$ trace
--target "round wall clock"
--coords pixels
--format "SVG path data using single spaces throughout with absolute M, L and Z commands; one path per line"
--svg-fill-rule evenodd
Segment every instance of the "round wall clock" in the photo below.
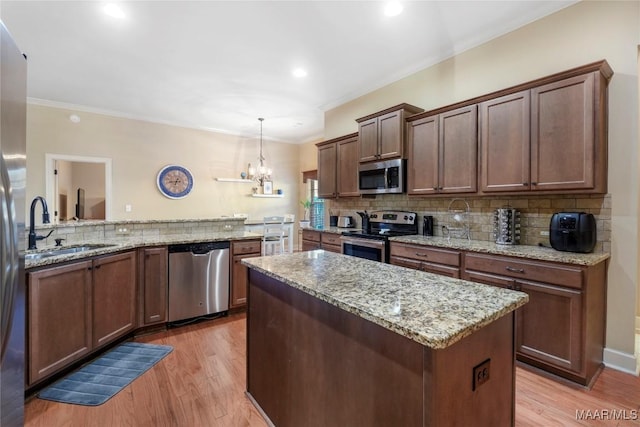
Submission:
M 157 179 L 157 185 L 162 194 L 167 197 L 173 199 L 179 199 L 183 198 L 189 194 L 193 187 L 193 177 L 190 171 L 182 166 L 174 165 L 167 165 L 158 172 Z

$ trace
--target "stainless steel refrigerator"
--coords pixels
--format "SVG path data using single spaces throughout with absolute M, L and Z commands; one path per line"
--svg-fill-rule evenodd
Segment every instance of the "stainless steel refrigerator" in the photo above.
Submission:
M 2 276 L 0 291 L 0 345 L 0 427 L 23 426 L 24 415 L 25 359 L 25 330 L 26 318 L 24 256 L 26 244 L 25 233 L 26 146 L 26 60 L 10 36 L 4 24 L 0 23 L 0 199 L 2 207 L 0 221 L 0 272 Z

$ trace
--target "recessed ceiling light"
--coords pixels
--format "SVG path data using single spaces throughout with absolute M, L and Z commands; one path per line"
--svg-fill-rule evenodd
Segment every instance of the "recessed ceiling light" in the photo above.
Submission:
M 300 78 L 305 77 L 307 76 L 307 72 L 305 69 L 298 67 L 299 68 L 294 68 L 292 71 L 292 75 L 295 77 Z
M 112 17 L 119 19 L 124 19 L 125 15 L 123 11 L 118 5 L 113 3 L 108 3 L 103 9 L 104 13 Z
M 403 6 L 400 2 L 396 1 L 391 1 L 386 3 L 384 10 L 384 14 L 387 16 L 392 17 L 399 15 L 403 10 Z

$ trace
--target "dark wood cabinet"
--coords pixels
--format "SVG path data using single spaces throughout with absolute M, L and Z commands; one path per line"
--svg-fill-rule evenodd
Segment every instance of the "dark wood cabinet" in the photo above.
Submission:
M 317 144 L 318 148 L 318 197 L 323 198 L 335 198 L 337 195 L 337 145 L 334 141 L 329 143 Z
M 408 104 L 401 104 L 367 116 L 357 119 L 358 124 L 359 146 L 359 162 L 365 162 L 402 158 L 405 154 L 405 119 L 410 115 L 418 113 L 424 110 Z
M 242 264 L 242 259 L 247 258 L 256 257 L 261 255 L 261 240 L 244 240 L 231 242 L 231 279 L 230 300 L 229 309 L 245 307 L 247 302 L 247 267 Z
M 92 351 L 92 310 L 91 261 L 83 261 L 71 264 L 28 273 L 28 374 L 27 383 L 33 384 L 67 366 Z
M 595 123 L 597 103 L 595 93 L 596 83 L 599 79 L 599 73 L 593 72 L 545 85 L 532 89 L 531 146 L 531 185 L 534 190 L 591 190 L 603 187 L 601 172 L 602 166 L 597 163 L 607 161 L 604 153 L 596 147 L 596 130 Z
M 480 191 L 485 192 L 503 192 L 526 191 L 531 188 L 530 175 L 530 90 L 504 96 L 484 102 L 479 105 L 480 135 Z
M 45 269 L 28 273 L 28 324 L 29 338 L 28 383 L 33 384 L 47 377 L 100 347 L 121 337 L 135 328 L 136 276 L 136 253 L 132 251 Z
M 516 312 L 516 354 L 518 360 L 588 386 L 601 368 L 604 345 L 605 304 L 606 298 L 606 263 L 602 262 L 594 266 L 579 266 L 528 260 L 494 255 L 465 253 L 463 279 L 525 292 L 529 295 L 529 302 Z
M 477 105 L 471 105 L 434 115 L 423 117 L 417 116 L 408 122 L 408 194 L 417 195 L 468 193 L 477 192 Z
M 136 255 L 134 251 L 96 258 L 93 262 L 93 345 L 94 349 L 105 345 L 133 330 L 136 326 Z
M 390 263 L 396 265 L 455 278 L 460 278 L 460 264 L 461 254 L 459 251 L 408 244 L 395 242 L 391 242 L 390 249 Z
M 342 253 L 341 238 L 340 240 L 341 235 L 333 233 L 325 232 L 321 232 L 321 244 L 320 248 L 329 251 L 337 253 Z
M 607 83 L 613 73 L 606 62 L 600 62 L 543 79 L 523 86 L 523 90 L 487 99 L 479 104 L 480 130 L 480 189 L 482 193 L 583 193 L 607 193 Z
M 315 230 L 307 229 L 303 229 L 302 234 L 302 250 L 305 251 L 320 249 L 321 243 L 321 235 L 319 231 Z
M 168 250 L 166 246 L 161 247 L 141 248 L 138 251 L 138 258 L 139 296 L 138 313 L 139 325 L 140 327 L 163 323 L 167 321 L 168 300 Z
M 346 136 L 322 142 L 317 144 L 318 150 L 318 196 L 322 198 L 348 197 L 359 196 L 358 179 L 358 135 L 354 133 Z

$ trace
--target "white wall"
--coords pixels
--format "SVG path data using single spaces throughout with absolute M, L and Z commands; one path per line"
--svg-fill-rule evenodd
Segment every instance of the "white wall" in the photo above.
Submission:
M 640 175 L 638 145 L 638 46 L 640 42 L 640 3 L 620 1 L 584 1 L 510 33 L 331 110 L 325 113 L 325 137 L 329 139 L 357 131 L 355 119 L 402 102 L 406 102 L 430 110 L 558 72 L 603 59 L 608 61 L 615 73 L 609 86 L 609 190 L 612 200 L 612 246 L 608 277 L 608 306 L 605 361 L 625 370 L 635 371 L 634 342 L 634 325 L 637 299 L 639 239 L 629 236 L 638 236 L 639 186 Z

